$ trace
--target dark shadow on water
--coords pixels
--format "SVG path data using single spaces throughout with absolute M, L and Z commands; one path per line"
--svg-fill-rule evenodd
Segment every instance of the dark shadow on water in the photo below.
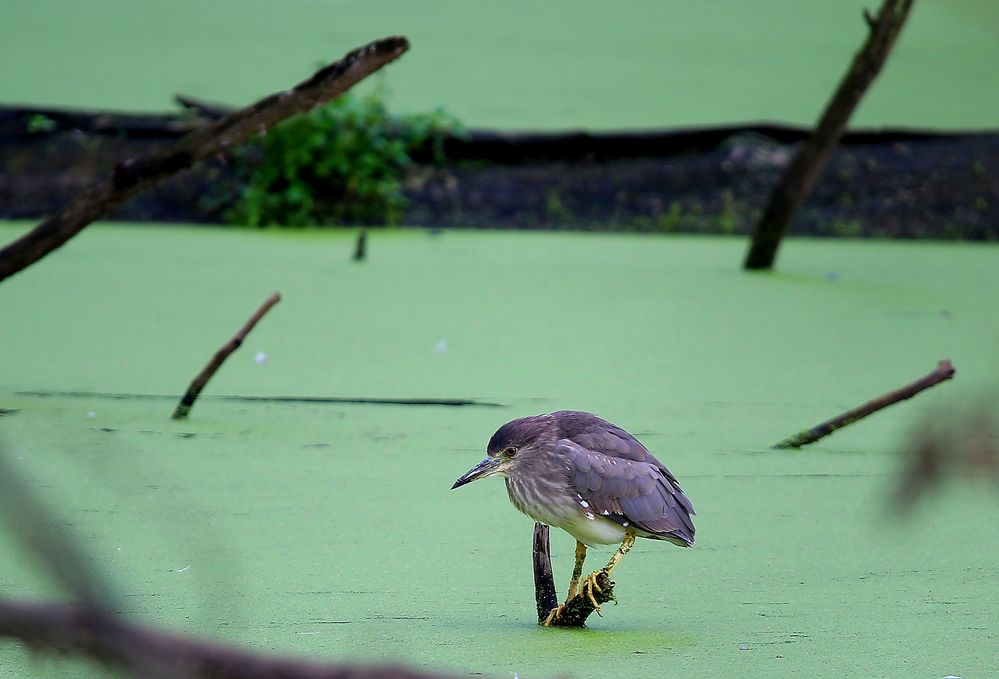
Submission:
M 492 407 L 508 407 L 504 404 L 472 399 L 406 398 L 331 397 L 210 395 L 200 399 L 248 402 L 329 404 L 353 404 L 460 407 L 465 406 Z M 73 391 L 27 390 L 15 392 L 19 396 L 77 398 L 91 398 L 133 400 L 179 400 L 180 395 L 120 393 Z

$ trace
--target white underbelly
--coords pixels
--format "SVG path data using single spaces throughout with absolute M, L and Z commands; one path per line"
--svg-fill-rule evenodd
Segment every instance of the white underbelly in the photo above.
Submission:
M 522 512 L 539 522 L 564 530 L 581 542 L 589 546 L 601 544 L 616 544 L 622 542 L 627 530 L 619 524 L 594 512 L 586 511 L 586 503 L 549 503 L 548 498 L 568 495 L 571 491 L 563 486 L 550 484 L 546 487 L 538 483 L 526 484 L 519 479 L 506 477 L 506 484 L 511 501 Z
M 620 524 L 596 514 L 592 520 L 586 515 L 580 513 L 558 526 L 569 533 L 579 541 L 589 546 L 600 544 L 618 544 L 625 538 L 626 530 Z

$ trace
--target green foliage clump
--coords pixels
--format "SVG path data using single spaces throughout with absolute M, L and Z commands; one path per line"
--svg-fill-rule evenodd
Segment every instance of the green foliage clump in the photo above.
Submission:
M 396 224 L 404 214 L 406 200 L 402 192 L 402 180 L 414 148 L 426 146 L 433 148 L 435 161 L 443 160 L 443 138 L 458 131 L 457 121 L 443 111 L 403 116 L 390 116 L 382 96 L 374 94 L 360 98 L 344 95 L 324 106 L 282 122 L 265 135 L 259 147 L 242 158 L 249 177 L 238 203 L 227 213 L 229 223 L 253 226 L 315 226 L 361 224 Z

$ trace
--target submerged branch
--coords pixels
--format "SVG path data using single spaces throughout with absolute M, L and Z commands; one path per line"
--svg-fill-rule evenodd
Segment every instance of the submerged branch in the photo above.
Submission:
M 409 406 L 440 406 L 453 407 L 470 406 L 493 407 L 508 407 L 500 403 L 460 398 L 401 397 L 397 398 L 318 396 L 301 396 L 289 395 L 267 396 L 241 395 L 212 395 L 201 397 L 205 399 L 244 402 L 324 404 L 398 405 Z M 15 392 L 18 396 L 75 398 L 129 400 L 177 400 L 177 395 L 139 393 L 41 390 L 23 390 Z

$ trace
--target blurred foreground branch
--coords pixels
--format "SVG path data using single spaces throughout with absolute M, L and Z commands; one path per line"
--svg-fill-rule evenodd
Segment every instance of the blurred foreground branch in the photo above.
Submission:
M 11 527 L 15 535 L 50 574 L 53 580 L 79 600 L 77 604 L 25 602 L 0 599 L 0 638 L 19 639 L 33 648 L 80 655 L 127 670 L 144 679 L 275 679 L 442 679 L 444 675 L 392 666 L 363 666 L 318 663 L 263 655 L 156 629 L 125 620 L 112 612 L 116 606 L 87 560 L 63 526 L 7 463 L 0 448 L 0 518 Z
M 914 431 L 904 449 L 903 464 L 892 499 L 895 508 L 904 513 L 930 490 L 941 485 L 947 476 L 957 473 L 968 479 L 988 479 L 999 486 L 999 432 L 996 428 L 994 416 L 983 405 L 967 413 L 935 418 L 925 422 Z
M 809 429 L 803 430 L 782 440 L 772 447 L 776 449 L 796 449 L 817 441 L 836 430 L 861 419 L 888 406 L 910 398 L 922 391 L 953 377 L 956 372 L 950 361 L 945 359 L 940 361 L 936 369 L 924 377 L 903 387 L 883 395 Z
M 306 111 L 344 93 L 359 81 L 400 56 L 410 47 L 405 37 L 389 37 L 355 49 L 338 61 L 318 71 L 309 79 L 289 90 L 274 94 L 190 133 L 165 150 L 144 157 L 125 160 L 116 166 L 111 177 L 96 185 L 61 210 L 44 221 L 27 234 L 0 249 L 0 281 L 24 269 L 59 247 L 94 221 L 106 215 L 131 197 L 202 159 L 229 150 L 256 135 L 264 133 L 286 117 Z
M 135 668 L 137 659 L 141 659 L 142 676 L 200 679 L 395 679 L 443 679 L 446 675 L 413 670 L 391 665 L 371 666 L 328 664 L 268 656 L 158 630 L 132 622 L 95 615 L 86 607 L 0 600 L 0 636 L 17 638 L 37 648 L 81 655 L 115 666 Z M 122 652 L 128 648 L 127 658 Z
M 268 311 L 281 300 L 280 293 L 275 292 L 267 299 L 232 338 L 215 353 L 209 362 L 191 383 L 175 409 L 172 418 L 176 420 L 186 419 L 195 401 L 208 382 L 229 356 L 240 347 L 248 334 Z
M 868 29 L 867 39 L 856 55 L 825 109 L 813 133 L 801 146 L 787 167 L 754 231 L 744 266 L 750 270 L 772 270 L 780 243 L 796 212 L 811 192 L 826 164 L 832 151 L 838 143 L 856 107 L 883 67 L 902 29 L 914 0 L 884 0 L 876 16 L 864 13 Z
M 545 624 L 551 611 L 559 606 L 554 582 L 550 554 L 549 526 L 539 523 L 535 523 L 532 552 L 538 624 Z M 557 627 L 584 627 L 586 620 L 596 609 L 589 597 L 584 592 L 584 587 L 579 592 L 565 603 L 565 608 L 558 618 L 553 618 L 549 625 Z M 593 595 L 599 605 L 614 600 L 613 592 L 614 583 L 605 572 L 600 571 L 596 578 L 599 589 L 593 591 Z

